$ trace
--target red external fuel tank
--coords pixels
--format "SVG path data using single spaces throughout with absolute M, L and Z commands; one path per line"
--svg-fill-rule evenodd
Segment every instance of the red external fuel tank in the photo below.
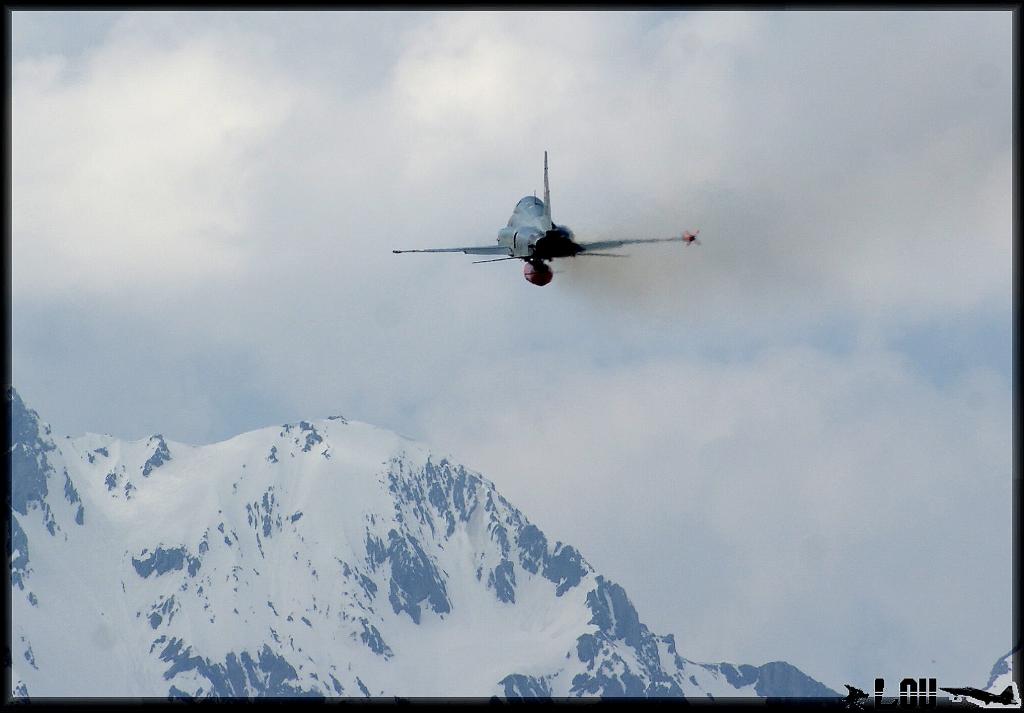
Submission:
M 539 262 L 535 263 L 530 262 L 526 262 L 524 266 L 524 276 L 526 280 L 532 284 L 539 286 L 544 286 L 551 282 L 553 278 L 553 274 L 549 267 L 543 263 Z

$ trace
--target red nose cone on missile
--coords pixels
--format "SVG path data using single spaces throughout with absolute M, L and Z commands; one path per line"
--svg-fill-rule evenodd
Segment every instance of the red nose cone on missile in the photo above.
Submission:
M 544 286 L 551 282 L 553 278 L 553 274 L 549 268 L 542 263 L 535 264 L 528 262 L 524 265 L 524 276 L 526 280 L 532 284 L 539 286 Z

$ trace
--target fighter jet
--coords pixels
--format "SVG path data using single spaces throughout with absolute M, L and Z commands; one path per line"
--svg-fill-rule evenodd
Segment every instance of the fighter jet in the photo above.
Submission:
M 548 176 L 548 161 L 546 150 L 544 156 L 544 197 L 542 201 L 535 196 L 526 196 L 517 203 L 506 226 L 499 230 L 496 245 L 404 250 L 393 250 L 394 253 L 425 252 L 457 252 L 474 255 L 498 255 L 503 257 L 477 261 L 473 264 L 509 260 L 524 260 L 524 278 L 533 285 L 544 286 L 552 281 L 553 273 L 548 264 L 554 259 L 580 256 L 627 257 L 619 253 L 600 252 L 628 245 L 677 241 L 687 245 L 700 242 L 696 239 L 697 232 L 686 232 L 679 237 L 611 240 L 592 242 L 576 242 L 574 233 L 567 226 L 554 224 L 552 220 Z
M 1013 705 L 1017 703 L 1014 694 L 1013 685 L 1006 687 L 1001 694 L 996 694 L 983 690 L 971 687 L 953 688 L 940 688 L 940 690 L 947 692 L 955 696 L 973 698 L 985 704 L 990 704 Z

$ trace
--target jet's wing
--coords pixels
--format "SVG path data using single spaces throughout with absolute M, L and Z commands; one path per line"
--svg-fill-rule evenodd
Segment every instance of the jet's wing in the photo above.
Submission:
M 678 237 L 642 239 L 630 239 L 602 241 L 587 243 L 578 243 L 583 249 L 583 254 L 588 252 L 620 247 L 625 245 L 670 242 L 676 241 L 683 242 L 683 236 Z
M 429 249 L 393 250 L 393 254 L 406 253 L 454 252 L 477 255 L 511 255 L 509 248 L 497 245 L 490 246 L 477 246 Z

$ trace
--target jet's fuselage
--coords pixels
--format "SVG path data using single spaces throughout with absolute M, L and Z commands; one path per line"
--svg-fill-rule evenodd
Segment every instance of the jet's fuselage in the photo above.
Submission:
M 519 257 L 529 257 L 532 253 L 537 241 L 544 236 L 550 226 L 550 221 L 545 214 L 544 202 L 534 196 L 528 196 L 521 199 L 515 207 L 507 225 L 498 231 L 498 244 L 510 249 L 510 256 Z
M 498 244 L 509 249 L 509 256 L 527 258 L 535 257 L 538 261 L 574 255 L 579 249 L 572 240 L 572 233 L 567 227 L 554 225 L 545 209 L 545 203 L 535 196 L 526 196 L 517 203 L 506 226 L 498 231 Z

